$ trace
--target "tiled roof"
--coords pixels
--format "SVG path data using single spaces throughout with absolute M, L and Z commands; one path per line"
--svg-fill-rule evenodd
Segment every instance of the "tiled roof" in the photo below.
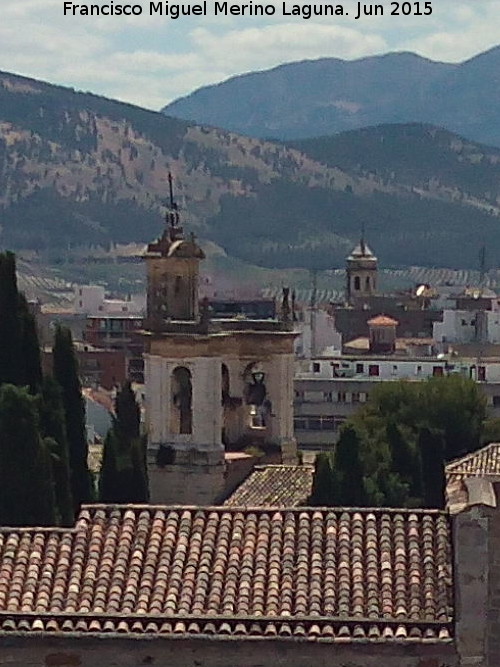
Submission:
M 385 315 L 379 315 L 370 319 L 367 323 L 368 325 L 383 326 L 395 326 L 399 324 L 399 322 L 393 318 Z
M 264 466 L 256 466 L 249 476 L 224 503 L 226 506 L 241 507 L 293 507 L 307 504 L 308 499 L 311 493 L 314 470 L 313 466 L 283 465 L 266 465 Z
M 453 476 L 459 475 L 463 477 L 478 476 L 500 476 L 500 443 L 492 443 L 480 449 L 450 463 L 446 467 L 446 475 Z
M 436 511 L 320 509 L 254 510 L 214 507 L 84 506 L 74 529 L 0 529 L 0 632 L 21 631 L 112 633 L 237 637 L 339 640 L 413 640 L 448 641 L 452 634 L 452 577 L 450 531 L 447 514 Z

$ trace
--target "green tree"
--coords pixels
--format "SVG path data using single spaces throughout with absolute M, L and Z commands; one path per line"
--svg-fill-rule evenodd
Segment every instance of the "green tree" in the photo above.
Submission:
M 422 479 L 423 501 L 424 507 L 433 508 L 443 508 L 445 505 L 446 481 L 445 476 L 444 453 L 444 440 L 443 433 L 435 429 L 425 427 L 420 430 L 418 440 L 418 446 L 421 454 L 422 468 Z
M 140 436 L 140 409 L 137 403 L 131 386 L 128 381 L 116 396 L 115 403 L 115 416 L 112 427 L 108 433 L 105 442 L 99 486 L 99 494 L 101 502 L 130 503 L 143 503 L 148 501 L 149 497 L 146 462 L 146 440 Z
M 18 307 L 19 303 L 19 297 L 17 285 L 15 255 L 10 252 L 0 253 L 0 384 L 9 383 L 22 386 L 25 379 L 21 329 Z
M 335 504 L 334 485 L 334 477 L 332 467 L 331 456 L 325 452 L 321 452 L 316 456 L 310 504 L 314 506 L 331 506 Z
M 104 503 L 109 503 L 118 502 L 117 498 L 120 494 L 119 488 L 120 480 L 118 479 L 117 458 L 117 440 L 114 428 L 109 429 L 104 442 L 102 463 L 101 465 L 99 481 L 99 500 Z
M 422 398 L 420 406 L 426 422 L 433 428 L 440 429 L 443 433 L 445 458 L 449 460 L 461 456 L 478 448 L 481 442 L 483 425 L 486 417 L 486 398 L 477 383 L 470 379 L 457 375 L 443 378 L 432 378 L 421 384 Z
M 56 524 L 56 511 L 52 470 L 49 452 L 39 433 L 37 406 L 37 399 L 29 395 L 26 389 L 7 384 L 0 387 L 0 525 L 25 526 L 48 526 Z
M 42 373 L 40 351 L 38 336 L 35 319 L 29 308 L 29 306 L 24 294 L 18 294 L 18 313 L 21 341 L 21 346 L 24 364 L 24 374 L 23 383 L 29 387 L 32 394 L 36 393 L 40 390 L 42 383 Z
M 74 509 L 71 491 L 68 445 L 66 431 L 66 423 L 61 390 L 56 381 L 51 377 L 44 377 L 39 403 L 40 425 L 41 434 L 44 439 L 51 457 L 55 487 L 55 493 L 59 522 L 63 525 L 72 525 L 74 518 Z
M 56 330 L 53 351 L 53 367 L 54 377 L 61 388 L 66 426 L 68 445 L 71 485 L 71 489 L 75 510 L 83 503 L 92 499 L 92 484 L 87 462 L 88 452 L 85 417 L 85 407 L 78 371 L 78 365 L 73 345 L 70 329 L 58 326 Z
M 337 483 L 334 491 L 336 499 L 339 504 L 355 507 L 361 507 L 366 503 L 367 497 L 365 487 L 361 448 L 361 440 L 355 427 L 348 425 L 343 428 L 335 448 L 334 463 L 333 469 Z
M 405 436 L 403 433 L 403 426 L 399 426 L 392 421 L 387 425 L 386 432 L 386 436 L 389 447 L 391 458 L 391 467 L 393 471 L 399 475 L 402 481 L 408 485 L 408 489 L 412 496 L 419 496 L 421 493 L 421 467 L 420 458 L 416 449 L 410 441 L 410 432 L 407 428 Z

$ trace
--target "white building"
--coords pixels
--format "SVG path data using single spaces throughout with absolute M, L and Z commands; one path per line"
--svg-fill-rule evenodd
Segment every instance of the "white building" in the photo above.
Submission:
M 134 314 L 132 315 L 143 314 L 145 307 L 145 295 L 134 295 L 125 300 L 123 299 L 114 299 L 106 298 L 105 290 L 103 286 L 97 285 L 82 285 L 75 287 L 73 304 L 75 313 L 95 316 L 98 315 Z

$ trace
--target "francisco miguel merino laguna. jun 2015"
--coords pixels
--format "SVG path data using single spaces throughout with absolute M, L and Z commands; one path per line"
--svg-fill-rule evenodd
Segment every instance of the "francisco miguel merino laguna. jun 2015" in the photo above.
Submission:
M 418 16 L 429 16 L 432 12 L 432 2 L 423 0 L 414 2 L 390 2 L 388 8 L 381 4 L 365 4 L 358 2 L 352 3 L 353 12 L 348 11 L 343 4 L 293 4 L 282 1 L 282 16 L 298 16 L 304 19 L 308 19 L 314 16 L 346 16 L 350 14 L 356 19 L 366 16 L 382 16 L 387 13 L 393 16 L 413 15 Z M 139 4 L 119 4 L 112 1 L 107 4 L 77 4 L 66 0 L 63 4 L 63 16 L 139 16 L 146 12 L 144 7 Z M 154 0 L 148 3 L 147 10 L 150 16 L 163 16 L 172 19 L 189 16 L 207 16 L 209 12 L 207 0 L 196 4 L 162 2 Z M 212 15 L 257 16 L 274 16 L 277 11 L 275 4 L 264 4 L 249 2 L 240 4 L 224 1 L 212 0 L 210 6 Z

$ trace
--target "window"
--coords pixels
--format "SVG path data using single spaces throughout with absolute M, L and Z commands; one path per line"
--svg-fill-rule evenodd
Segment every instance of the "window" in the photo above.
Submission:
M 333 402 L 333 396 L 332 392 L 324 392 L 323 395 L 325 401 L 328 402 Z
M 177 434 L 192 434 L 192 390 L 191 373 L 186 367 L 178 367 L 172 372 L 171 383 L 171 408 L 170 412 L 171 424 L 171 432 Z
M 417 374 L 421 374 L 422 372 L 422 366 L 420 365 L 418 365 L 416 369 Z
M 346 393 L 344 392 L 338 392 L 337 397 L 337 402 L 341 403 L 345 403 L 346 401 Z
M 319 362 L 313 362 L 312 366 L 313 368 L 313 372 L 315 373 L 319 373 L 321 370 L 321 366 Z
M 479 366 L 478 369 L 478 381 L 485 382 L 486 380 L 486 367 L 482 366 Z
M 356 374 L 363 374 L 364 372 L 364 365 L 361 363 L 357 363 L 356 366 Z
M 302 391 L 297 391 L 296 389 L 295 394 L 295 398 L 298 399 L 303 400 L 304 398 L 304 392 Z
M 353 404 L 354 403 L 359 403 L 360 401 L 360 393 L 358 392 L 352 392 L 351 399 Z
M 439 366 L 434 366 L 433 369 L 433 376 L 436 377 L 440 377 L 444 375 L 443 367 Z
M 369 376 L 379 376 L 379 365 L 371 364 L 373 365 L 369 365 Z
M 366 276 L 365 285 L 366 290 L 370 290 L 370 279 L 371 278 L 367 277 Z
M 361 287 L 360 277 L 358 276 L 357 275 L 354 279 L 354 290 L 356 291 L 360 291 Z

